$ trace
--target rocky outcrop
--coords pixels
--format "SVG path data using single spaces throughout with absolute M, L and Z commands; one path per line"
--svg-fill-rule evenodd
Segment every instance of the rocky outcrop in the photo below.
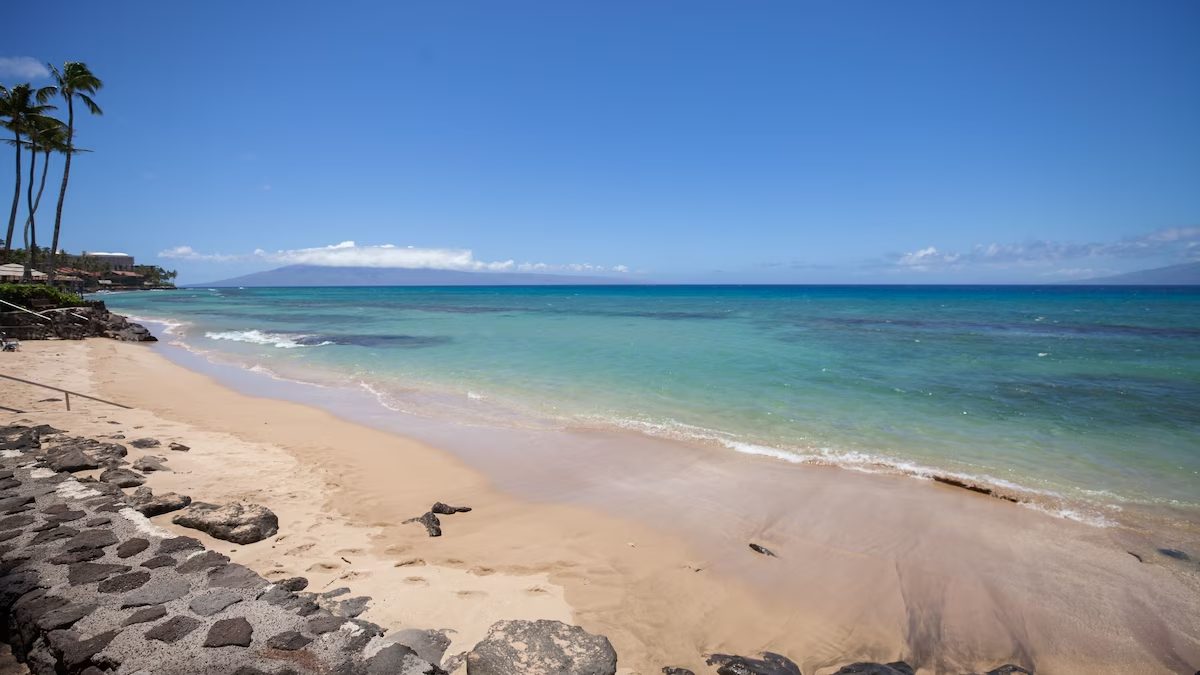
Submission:
M 94 302 L 85 307 L 68 308 L 40 312 L 51 321 L 26 313 L 16 311 L 0 313 L 0 325 L 22 328 L 22 339 L 45 339 L 49 338 L 80 339 L 91 337 L 107 337 L 123 341 L 142 342 L 158 341 L 144 326 L 128 321 L 127 317 L 109 312 L 102 302 Z
M 139 487 L 134 493 L 127 498 L 129 505 L 147 517 L 151 517 L 179 510 L 188 506 L 192 500 L 188 495 L 179 495 L 173 492 L 155 496 L 149 487 Z
M 500 621 L 490 628 L 487 637 L 473 648 L 466 658 L 468 675 L 510 675 L 516 673 L 527 675 L 613 675 L 616 670 L 617 655 L 606 637 L 589 634 L 581 628 L 550 620 L 528 621 Z
M 254 572 L 203 546 L 195 538 L 170 536 L 130 508 L 121 492 L 107 493 L 92 489 L 109 483 L 80 481 L 67 472 L 51 472 L 28 428 L 0 427 L 0 441 L 10 444 L 0 458 L 0 527 L 7 537 L 0 544 L 0 638 L 34 675 L 122 673 L 394 673 L 440 675 L 444 672 L 371 622 L 339 616 L 317 604 L 321 596 L 303 591 L 308 581 L 296 577 L 273 585 Z M 352 613 L 368 599 L 346 597 L 342 594 L 327 601 Z
M 201 502 L 194 502 L 185 511 L 173 517 L 172 522 L 178 525 L 200 530 L 216 538 L 240 544 L 254 543 L 278 533 L 278 520 L 275 514 L 265 507 L 254 504 L 231 503 L 222 506 Z

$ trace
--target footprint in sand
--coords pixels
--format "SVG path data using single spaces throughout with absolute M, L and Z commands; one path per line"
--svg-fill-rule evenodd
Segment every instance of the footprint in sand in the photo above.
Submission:
M 339 580 L 343 580 L 350 581 L 371 576 L 371 572 L 367 571 L 349 571 L 339 576 Z
M 525 590 L 527 594 L 534 595 L 546 594 L 550 591 L 540 586 L 533 586 L 526 589 Z
M 340 569 L 341 565 L 336 563 L 318 562 L 310 566 L 305 570 L 308 572 L 318 572 L 322 571 L 326 572 Z
M 299 555 L 308 551 L 314 547 L 315 543 L 307 543 L 295 547 L 285 552 L 285 555 L 291 555 L 289 556 Z
M 464 561 L 456 558 L 449 558 L 444 560 L 444 564 L 449 565 L 460 565 L 464 564 Z
M 472 568 L 469 572 L 478 576 L 485 576 L 490 575 L 495 573 L 495 570 L 492 568 L 484 566 L 477 566 L 479 567 Z
M 394 567 L 420 566 L 424 566 L 426 563 L 422 558 L 407 558 L 394 563 Z
M 416 576 L 405 577 L 404 582 L 411 585 L 415 585 L 428 586 L 429 583 L 424 577 Z
M 488 596 L 486 592 L 474 590 L 461 590 L 455 593 L 457 596 L 464 599 L 478 597 L 483 597 Z

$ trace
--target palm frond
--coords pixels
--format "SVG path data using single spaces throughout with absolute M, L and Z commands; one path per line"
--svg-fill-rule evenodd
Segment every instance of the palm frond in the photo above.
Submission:
M 84 102 L 86 106 L 93 115 L 102 115 L 103 113 L 102 109 L 87 95 L 82 93 L 75 94 Z

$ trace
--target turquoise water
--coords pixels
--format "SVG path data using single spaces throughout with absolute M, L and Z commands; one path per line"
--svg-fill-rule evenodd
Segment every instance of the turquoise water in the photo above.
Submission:
M 483 424 L 620 427 L 796 461 L 836 464 L 859 470 L 952 474 L 991 484 L 1007 492 L 1049 498 L 1070 514 L 1102 522 L 1132 505 L 1163 505 L 1190 520 L 1200 507 L 1200 290 L 1175 288 L 968 287 L 638 287 L 202 289 L 106 295 L 114 311 L 175 322 L 171 337 L 188 347 L 292 379 L 368 388 L 392 409 Z

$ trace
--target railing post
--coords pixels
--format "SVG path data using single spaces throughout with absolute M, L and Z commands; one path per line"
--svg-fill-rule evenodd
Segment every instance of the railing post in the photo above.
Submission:
M 70 393 L 65 393 L 65 396 L 66 410 L 69 411 L 71 410 L 70 401 Z

